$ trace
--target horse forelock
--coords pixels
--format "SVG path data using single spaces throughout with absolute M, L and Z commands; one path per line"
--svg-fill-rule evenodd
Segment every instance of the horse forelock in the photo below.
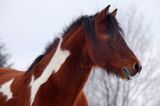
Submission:
M 117 35 L 121 35 L 124 36 L 124 33 L 121 27 L 120 26 L 120 25 L 115 17 L 110 14 L 108 14 L 105 21 L 107 32 L 107 33 L 113 37 L 117 37 Z
M 85 32 L 85 34 L 89 40 L 93 42 L 93 44 L 96 40 L 96 35 L 95 31 L 94 22 L 95 16 L 89 16 L 91 17 L 87 17 L 84 19 L 82 24 Z

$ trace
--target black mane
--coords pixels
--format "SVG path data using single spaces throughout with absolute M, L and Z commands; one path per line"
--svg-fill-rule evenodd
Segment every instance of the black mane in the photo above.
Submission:
M 106 25 L 107 33 L 112 36 L 117 36 L 115 35 L 119 34 L 123 35 L 123 31 L 119 25 L 119 24 L 115 18 L 110 14 L 108 14 L 105 21 Z M 88 21 L 84 21 L 84 20 L 95 17 L 97 15 L 92 16 L 85 15 L 81 16 L 74 21 L 67 27 L 65 27 L 63 32 L 62 34 L 63 36 L 61 37 L 63 37 L 69 33 L 73 28 L 77 27 L 83 23 L 81 22 L 86 22 Z M 31 70 L 33 66 L 39 62 L 40 60 L 41 62 L 41 60 L 45 54 L 49 52 L 50 49 L 51 51 L 51 48 L 55 48 L 55 50 L 57 46 L 59 41 L 59 38 L 56 38 L 53 42 L 49 44 L 45 50 L 45 52 L 41 55 L 37 57 L 31 65 L 28 70 Z M 87 23 L 86 24 L 84 23 L 86 28 L 91 32 L 88 33 L 92 34 L 96 32 L 95 31 L 93 28 L 90 27 L 92 26 Z M 95 35 L 91 35 L 89 36 L 93 36 Z
M 34 66 L 35 65 L 38 63 L 40 62 L 38 61 L 42 61 L 41 60 L 45 54 L 49 52 L 51 49 L 52 48 L 56 48 L 58 44 L 59 40 L 59 38 L 56 38 L 52 41 L 54 42 L 52 42 L 46 47 L 45 52 L 41 55 L 38 56 L 33 62 L 28 69 L 29 72 Z M 82 21 L 88 17 L 90 16 L 85 15 L 83 16 L 82 16 L 78 18 L 74 21 L 67 27 L 65 27 L 62 34 L 63 36 L 61 37 L 63 37 L 68 33 L 75 27 L 79 26 L 82 22 Z
M 78 17 L 77 19 L 72 22 L 69 26 L 65 27 L 63 31 L 63 35 L 66 35 L 69 31 L 70 33 L 71 29 L 73 29 L 75 27 L 80 26 L 78 25 L 82 24 L 83 20 L 84 20 L 89 17 L 91 16 L 85 15 L 82 16 Z
M 110 14 L 108 14 L 105 21 L 106 25 L 107 33 L 111 35 L 111 36 L 115 36 L 119 34 L 123 35 L 123 31 L 120 26 L 120 25 L 115 17 Z M 93 15 L 95 16 L 89 15 L 91 16 L 85 15 L 79 17 L 75 20 L 68 26 L 64 28 L 64 30 L 62 34 L 64 36 L 68 33 L 75 27 L 80 26 L 78 25 L 82 24 L 82 21 L 83 23 L 85 19 L 94 17 L 98 14 Z M 90 33 L 92 33 L 92 34 L 96 32 L 93 30 L 93 27 L 92 29 L 88 23 L 86 26 L 86 28 L 89 28 L 90 29 Z
M 44 55 L 42 54 L 43 55 L 39 55 L 33 62 L 28 69 L 29 70 L 31 70 L 35 64 L 36 64 L 42 59 Z
M 72 22 L 69 26 L 67 26 L 63 29 L 62 36 L 63 37 L 65 37 L 67 34 L 68 33 L 74 28 L 80 26 L 82 24 L 83 20 L 84 20 L 89 17 L 91 16 L 84 15 L 77 18 L 77 19 Z M 52 49 L 50 48 L 56 48 L 58 44 L 59 40 L 59 38 L 55 38 L 57 39 L 54 39 L 54 41 L 48 45 L 46 49 L 45 48 L 45 53 L 46 53 L 50 50 Z

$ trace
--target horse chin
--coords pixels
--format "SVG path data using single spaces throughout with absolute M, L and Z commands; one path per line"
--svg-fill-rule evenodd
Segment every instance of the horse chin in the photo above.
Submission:
M 120 70 L 116 70 L 112 69 L 111 71 L 111 69 L 108 71 L 106 71 L 110 74 L 112 74 L 124 80 L 131 80 L 132 75 L 130 73 L 129 69 L 125 67 Z
M 112 74 L 124 80 L 131 80 L 132 75 L 130 73 L 129 69 L 125 67 L 124 66 L 121 70 L 117 71 L 114 69 L 106 69 L 108 68 L 105 69 L 108 74 Z
M 130 73 L 129 69 L 127 67 L 123 67 L 121 70 L 121 71 L 123 74 L 124 75 L 120 78 L 124 79 L 131 80 L 131 76 L 132 76 Z

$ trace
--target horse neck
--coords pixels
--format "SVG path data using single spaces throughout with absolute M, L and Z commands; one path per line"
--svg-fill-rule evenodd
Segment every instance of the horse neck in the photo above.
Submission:
M 83 30 L 83 27 L 79 27 L 76 31 L 73 32 L 71 36 L 67 36 L 70 37 L 66 42 L 64 37 L 64 41 L 62 47 L 66 48 L 70 51 L 70 55 L 63 65 L 62 66 L 60 70 L 55 74 L 57 75 L 53 75 L 53 79 L 56 78 L 60 81 L 59 86 L 64 86 L 61 88 L 63 88 L 68 84 L 70 85 L 70 89 L 75 89 L 71 91 L 82 90 L 83 87 L 85 83 L 86 82 L 91 70 L 92 66 L 92 62 L 91 62 L 89 57 L 87 53 L 86 42 L 85 34 Z M 64 81 L 63 83 L 62 85 L 62 81 Z
M 63 74 L 63 76 L 69 76 L 67 77 L 72 78 L 74 79 L 73 77 L 76 76 L 75 78 L 75 80 L 82 76 L 84 77 L 85 76 L 83 75 L 88 76 L 89 73 L 92 66 L 92 62 L 91 62 L 89 57 L 88 54 L 86 45 L 86 41 L 85 34 L 83 30 L 83 27 L 82 26 L 80 27 L 73 33 L 72 34 L 71 38 L 69 39 L 67 40 L 69 41 L 64 41 L 62 47 L 66 48 L 70 51 L 70 55 L 71 54 L 62 67 L 63 68 L 58 71 L 60 72 L 56 74 Z M 73 69 L 74 67 L 74 71 Z
M 76 60 L 77 58 L 78 57 L 83 54 L 85 58 L 84 57 L 83 61 L 87 61 L 89 60 L 87 56 L 88 56 L 87 53 L 86 48 L 84 47 L 86 43 L 85 34 L 83 30 L 83 27 L 81 26 L 78 28 L 73 28 L 73 30 L 71 30 L 71 31 L 66 34 L 68 35 L 63 35 L 62 40 L 61 49 L 68 50 L 74 55 L 71 56 L 74 56 Z M 54 46 L 59 44 L 51 44 L 50 50 L 48 50 L 48 51 L 38 63 L 34 65 L 32 69 L 28 71 L 29 73 L 29 75 L 34 75 L 36 79 L 37 78 L 44 72 L 44 70 L 51 60 L 52 58 L 55 54 L 56 50 L 58 47 Z
M 49 78 L 52 80 L 48 80 L 47 84 L 48 86 L 46 87 L 48 91 L 49 89 L 47 88 L 50 88 L 51 91 L 55 91 L 51 88 L 55 88 L 54 86 L 56 85 L 59 89 L 60 90 L 64 90 L 61 92 L 65 92 L 65 95 L 62 96 L 65 96 L 67 98 L 72 98 L 69 100 L 74 100 L 82 90 L 85 84 L 90 73 L 92 67 L 92 63 L 89 58 L 87 54 L 86 45 L 85 34 L 82 27 L 79 27 L 77 30 L 72 33 L 72 35 L 64 37 L 62 44 L 62 48 L 69 50 L 70 54 L 70 55 L 62 65 L 58 71 Z M 69 40 L 64 40 L 67 39 Z M 49 86 L 51 87 L 47 87 Z M 67 38 L 68 37 L 70 38 Z

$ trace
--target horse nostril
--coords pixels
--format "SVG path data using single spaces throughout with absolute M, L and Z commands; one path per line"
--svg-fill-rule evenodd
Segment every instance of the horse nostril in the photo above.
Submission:
M 133 69 L 139 72 L 142 70 L 142 66 L 140 64 L 136 63 L 133 65 Z

